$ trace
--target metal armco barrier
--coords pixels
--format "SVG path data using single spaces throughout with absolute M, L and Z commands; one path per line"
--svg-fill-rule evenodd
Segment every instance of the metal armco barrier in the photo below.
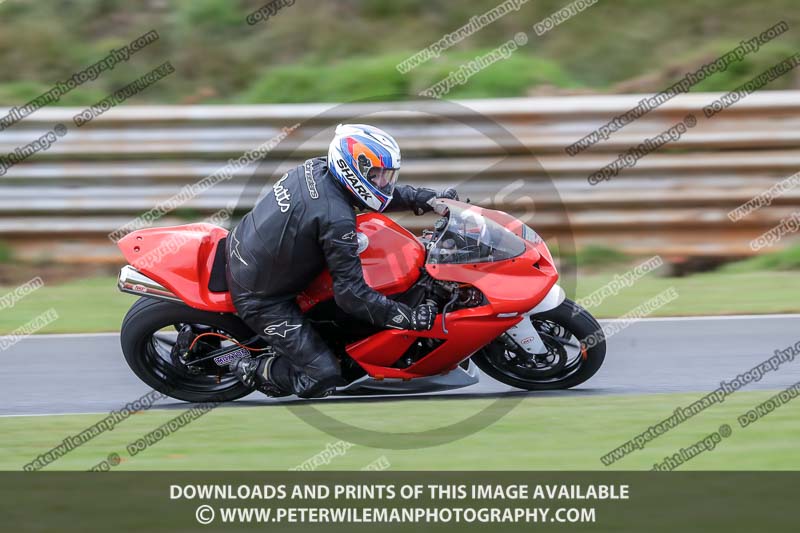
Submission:
M 6 154 L 36 139 L 60 122 L 70 131 L 49 148 L 12 167 L 0 179 L 0 239 L 12 247 L 15 257 L 23 260 L 71 262 L 122 262 L 108 234 L 159 203 L 278 134 L 282 127 L 302 125 L 266 157 L 265 161 L 202 193 L 157 221 L 158 226 L 195 222 L 239 200 L 237 216 L 253 205 L 262 188 L 308 156 L 325 154 L 333 128 L 338 122 L 359 120 L 385 128 L 397 137 L 403 151 L 401 182 L 438 188 L 453 184 L 474 203 L 529 215 L 528 222 L 546 238 L 571 231 L 579 245 L 600 244 L 639 254 L 659 253 L 667 257 L 723 257 L 751 255 L 750 241 L 800 209 L 800 187 L 788 191 L 736 223 L 729 220 L 727 213 L 800 169 L 800 91 L 758 92 L 709 119 L 701 111 L 722 93 L 696 93 L 678 96 L 573 158 L 564 148 L 635 105 L 646 95 L 578 96 L 462 101 L 459 108 L 430 101 L 400 103 L 213 106 L 120 106 L 78 129 L 71 119 L 81 108 L 43 108 L 0 133 L 0 153 Z M 633 146 L 669 128 L 691 112 L 697 117 L 697 126 L 608 181 L 590 186 L 587 177 Z M 480 116 L 503 125 L 515 138 L 490 138 L 476 124 Z M 431 219 L 403 216 L 403 222 L 418 230 Z M 775 247 L 791 244 L 792 235 L 784 237 Z M 560 212 L 562 204 L 569 217 L 569 228 Z

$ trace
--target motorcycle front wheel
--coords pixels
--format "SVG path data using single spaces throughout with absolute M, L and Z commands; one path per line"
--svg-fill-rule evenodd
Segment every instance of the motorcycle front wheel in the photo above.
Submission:
M 547 353 L 531 355 L 501 338 L 497 339 L 474 354 L 471 358 L 483 372 L 500 382 L 526 390 L 554 390 L 571 388 L 587 381 L 599 370 L 605 357 L 606 343 L 602 328 L 590 313 L 571 300 L 565 299 L 563 303 L 552 310 L 525 318 L 532 321 L 547 348 Z

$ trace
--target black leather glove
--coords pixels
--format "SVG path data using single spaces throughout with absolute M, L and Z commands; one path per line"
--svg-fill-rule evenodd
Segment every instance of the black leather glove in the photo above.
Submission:
M 454 188 L 447 188 L 439 193 L 436 198 L 443 198 L 450 199 L 458 201 L 459 200 L 459 196 L 457 192 Z
M 417 188 L 415 192 L 413 212 L 417 215 L 421 215 L 431 211 L 433 209 L 432 204 L 434 199 L 441 198 L 460 200 L 457 191 L 453 188 L 448 188 L 440 192 L 437 192 L 431 189 L 425 188 Z
M 429 330 L 432 328 L 437 314 L 437 310 L 435 306 L 430 304 L 422 304 L 417 306 L 413 309 L 406 305 L 397 303 L 398 309 L 395 315 L 386 326 L 388 328 L 412 330 L 418 331 Z
M 433 326 L 437 314 L 437 310 L 435 306 L 430 304 L 422 304 L 415 307 L 412 311 L 412 321 L 411 328 L 417 331 L 430 330 Z
M 414 214 L 418 216 L 429 212 L 433 209 L 431 203 L 437 197 L 437 193 L 434 190 L 426 188 L 420 188 L 416 190 L 413 210 Z

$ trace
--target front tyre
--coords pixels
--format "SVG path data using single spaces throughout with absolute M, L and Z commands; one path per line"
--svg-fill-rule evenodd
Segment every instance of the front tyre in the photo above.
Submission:
M 571 300 L 567 299 L 552 310 L 529 317 L 538 331 L 548 350 L 546 354 L 532 356 L 499 338 L 474 354 L 472 359 L 482 371 L 500 382 L 526 390 L 554 390 L 571 388 L 588 380 L 599 370 L 605 357 L 606 343 L 602 328 L 590 313 Z
M 190 402 L 222 402 L 235 400 L 253 392 L 225 368 L 219 368 L 212 362 L 193 368 L 177 364 L 171 354 L 178 331 L 188 325 L 201 331 L 218 333 L 240 342 L 245 342 L 254 335 L 236 315 L 201 311 L 178 303 L 143 297 L 134 304 L 125 316 L 121 328 L 121 345 L 124 356 L 130 368 L 141 380 L 154 389 L 173 398 Z M 221 347 L 220 342 L 212 339 L 200 347 L 209 350 Z

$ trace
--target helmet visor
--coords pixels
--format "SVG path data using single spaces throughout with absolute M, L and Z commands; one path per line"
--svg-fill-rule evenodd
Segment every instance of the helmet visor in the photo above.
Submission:
M 395 185 L 399 175 L 399 169 L 374 167 L 371 167 L 367 173 L 367 178 L 373 186 L 374 186 L 382 193 L 388 196 L 392 195 Z

